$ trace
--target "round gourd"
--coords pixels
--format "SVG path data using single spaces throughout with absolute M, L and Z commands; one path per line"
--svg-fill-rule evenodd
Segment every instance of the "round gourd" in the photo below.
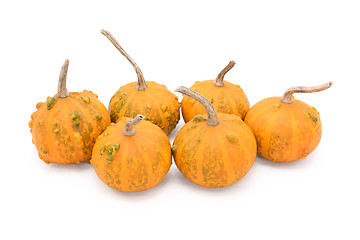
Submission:
M 171 147 L 169 139 L 163 131 L 157 126 L 148 121 L 140 121 L 146 117 L 138 115 L 133 119 L 125 118 L 121 118 L 116 124 L 112 123 L 96 141 L 93 152 L 91 162 L 97 174 L 103 182 L 114 189 L 125 192 L 136 192 L 149 189 L 160 183 L 166 175 L 171 165 Z
M 184 87 L 179 87 L 176 91 L 195 99 L 201 103 L 206 109 L 207 115 L 198 115 L 190 121 L 186 123 L 178 133 L 173 144 L 172 150 L 177 167 L 186 178 L 195 183 L 202 186 L 214 188 L 229 186 L 242 178 L 251 169 L 256 157 L 256 141 L 254 136 L 249 127 L 242 121 L 240 117 L 232 114 L 216 113 L 215 109 L 207 99 L 196 92 Z
M 321 91 L 331 87 L 332 81 L 322 85 L 311 87 L 294 87 L 287 90 L 282 97 L 273 97 L 262 100 L 253 106 L 246 115 L 245 122 L 252 130 L 256 137 L 259 155 L 274 162 L 289 162 L 304 158 L 315 150 L 321 139 L 322 127 L 318 111 L 314 108 L 301 101 L 297 100 L 292 97 L 293 93 L 299 92 L 306 93 Z
M 66 60 L 61 70 L 58 87 L 58 93 L 53 97 L 48 97 L 45 103 L 40 102 L 36 105 L 37 111 L 32 114 L 29 124 L 32 133 L 33 141 L 39 153 L 39 157 L 47 164 L 52 163 L 64 164 L 77 163 L 84 161 L 89 162 L 95 140 L 105 129 L 110 123 L 110 116 L 105 106 L 98 100 L 97 95 L 89 91 L 77 92 L 68 92 L 66 88 L 66 79 L 69 61 Z
M 208 99 L 218 113 L 234 114 L 244 119 L 245 116 L 250 107 L 248 99 L 241 87 L 224 80 L 225 75 L 235 64 L 234 60 L 230 62 L 219 74 L 215 80 L 197 81 L 190 89 L 194 90 L 203 96 Z M 190 97 L 184 96 L 181 102 L 182 110 L 182 114 L 185 122 L 189 121 L 199 114 L 207 114 L 204 108 L 201 104 Z
M 163 85 L 151 81 L 146 83 L 139 67 L 123 49 L 113 36 L 108 31 L 102 30 L 101 33 L 107 37 L 120 52 L 133 66 L 137 74 L 138 82 L 132 82 L 120 88 L 112 97 L 109 104 L 109 109 L 112 122 L 117 122 L 122 117 L 134 117 L 138 114 L 141 114 L 145 116 L 145 120 L 148 120 L 160 127 L 168 136 L 176 126 L 180 118 L 180 105 L 177 96 L 172 93 Z

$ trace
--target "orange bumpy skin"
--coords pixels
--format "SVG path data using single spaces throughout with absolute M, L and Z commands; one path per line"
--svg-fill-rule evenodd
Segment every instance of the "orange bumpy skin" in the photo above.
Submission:
M 254 136 L 250 129 L 238 116 L 226 114 L 218 113 L 218 117 L 220 122 L 217 126 L 208 126 L 206 122 L 207 115 L 199 115 L 184 125 L 175 138 L 172 150 L 175 160 L 176 165 L 185 177 L 196 184 L 207 187 L 215 188 L 228 186 L 236 182 L 246 175 L 252 166 L 256 158 L 256 141 Z
M 148 120 L 160 127 L 168 136 L 176 126 L 180 118 L 180 105 L 177 96 L 172 93 L 164 86 L 152 81 L 148 81 L 147 84 L 148 88 L 144 91 L 140 91 L 136 89 L 137 82 L 133 82 L 121 87 L 110 100 L 109 109 L 112 122 L 117 122 L 122 117 L 127 117 L 132 118 L 139 114 L 144 115 L 146 120 Z
M 39 153 L 39 157 L 47 164 L 52 163 L 62 164 L 79 163 L 83 161 L 89 162 L 92 153 L 92 149 L 96 139 L 105 129 L 110 123 L 110 117 L 106 108 L 98 99 L 96 94 L 86 90 L 82 92 L 72 92 L 67 98 L 60 98 L 56 95 L 53 97 L 49 97 L 45 103 L 39 103 L 35 106 L 38 110 L 31 115 L 31 119 L 29 123 L 33 137 L 33 141 Z
M 199 93 L 209 100 L 214 107 L 217 113 L 223 113 L 234 114 L 244 119 L 245 116 L 250 107 L 248 99 L 243 90 L 239 85 L 236 85 L 226 81 L 224 81 L 224 87 L 218 87 L 213 84 L 214 80 L 207 80 L 205 81 L 197 81 L 190 89 L 195 91 Z M 190 97 L 184 96 L 181 103 L 182 109 L 182 114 L 185 122 L 187 122 L 194 118 L 197 115 L 202 114 L 206 114 L 204 107 L 198 102 Z
M 281 103 L 281 97 L 272 97 L 263 100 L 254 105 L 249 111 L 245 118 L 245 122 L 252 130 L 256 138 L 258 146 L 258 152 L 261 156 L 274 162 L 289 162 L 304 158 L 309 154 L 315 150 L 321 139 L 322 126 L 319 114 L 316 109 L 299 100 L 292 99 L 292 104 Z
M 147 190 L 159 184 L 165 177 L 171 165 L 171 146 L 168 138 L 164 132 L 158 127 L 150 122 L 146 121 L 141 121 L 138 125 L 134 126 L 135 136 L 124 136 L 123 131 L 127 118 L 121 118 L 116 124 L 112 123 L 96 141 L 93 151 L 91 162 L 97 174 L 103 182 L 114 189 L 125 192 L 135 192 Z

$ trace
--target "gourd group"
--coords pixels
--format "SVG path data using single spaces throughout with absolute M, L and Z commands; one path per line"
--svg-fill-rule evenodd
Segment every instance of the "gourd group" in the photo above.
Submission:
M 224 80 L 224 76 L 236 64 L 232 60 L 219 74 L 215 80 L 198 81 L 189 88 L 179 87 L 175 91 L 183 94 L 181 105 L 182 114 L 185 124 L 176 135 L 172 148 L 168 136 L 174 130 L 180 118 L 180 104 L 177 97 L 164 86 L 155 82 L 145 82 L 144 77 L 139 67 L 108 31 L 102 30 L 101 33 L 106 36 L 135 69 L 139 81 L 129 83 L 121 87 L 111 98 L 108 109 L 99 101 L 98 96 L 90 91 L 67 92 L 66 82 L 69 60 L 65 61 L 61 70 L 58 85 L 58 93 L 53 97 L 48 97 L 44 103 L 38 103 L 29 123 L 33 141 L 39 156 L 46 163 L 67 164 L 85 162 L 90 162 L 98 176 L 103 182 L 113 189 L 125 192 L 135 192 L 142 191 L 155 187 L 164 179 L 172 164 L 172 155 L 179 171 L 190 181 L 201 186 L 213 188 L 226 187 L 240 180 L 249 172 L 258 154 L 264 158 L 274 162 L 289 162 L 304 158 L 314 151 L 321 139 L 322 127 L 319 114 L 316 109 L 293 97 L 293 93 L 311 93 L 325 90 L 331 86 L 333 82 L 311 87 L 293 87 L 288 89 L 282 97 L 267 98 L 257 103 L 251 108 L 247 97 L 240 86 Z

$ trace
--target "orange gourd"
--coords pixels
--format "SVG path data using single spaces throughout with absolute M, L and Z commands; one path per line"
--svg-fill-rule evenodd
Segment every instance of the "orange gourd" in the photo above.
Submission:
M 168 135 L 176 126 L 180 118 L 180 105 L 177 96 L 170 92 L 166 87 L 155 82 L 145 82 L 143 75 L 139 67 L 123 49 L 113 36 L 108 31 L 102 30 L 101 33 L 107 37 L 120 52 L 133 66 L 137 74 L 138 82 L 133 82 L 121 87 L 113 96 L 110 101 L 109 108 L 112 123 L 113 122 L 117 122 L 122 117 L 134 117 L 138 114 L 141 114 L 145 116 L 145 120 L 148 120 L 157 125 Z
M 171 165 L 171 147 L 169 139 L 163 131 L 157 126 L 148 121 L 141 121 L 145 117 L 141 115 L 137 115 L 134 119 L 124 118 L 120 118 L 116 124 L 112 123 L 97 139 L 94 148 L 92 156 L 91 163 L 100 179 L 109 186 L 114 189 L 125 192 L 136 192 L 149 189 L 160 183 L 166 175 Z
M 241 87 L 224 80 L 225 75 L 235 64 L 234 60 L 230 62 L 219 74 L 215 80 L 197 81 L 190 89 L 194 90 L 203 96 L 208 99 L 218 113 L 234 114 L 244 119 L 245 116 L 250 107 L 248 99 Z M 185 122 L 189 121 L 199 114 L 207 114 L 204 108 L 201 104 L 190 97 L 184 96 L 181 102 L 182 110 L 182 114 Z
M 304 93 L 321 91 L 331 87 L 332 81 L 322 85 L 311 87 L 296 87 L 290 88 L 284 93 L 283 97 L 273 97 L 262 100 L 253 106 L 246 115 L 245 122 L 252 130 L 256 137 L 259 155 L 274 162 L 289 162 L 304 158 L 314 151 L 321 139 L 322 127 L 318 111 L 314 108 L 301 101 L 297 100 L 292 97 L 293 93 L 300 92 Z
M 98 135 L 100 135 L 110 123 L 110 116 L 105 106 L 98 100 L 97 95 L 89 91 L 77 92 L 68 92 L 66 88 L 66 79 L 69 61 L 66 60 L 61 71 L 58 88 L 58 93 L 53 97 L 48 97 L 45 103 L 40 102 L 36 105 L 37 111 L 32 114 L 29 124 L 32 133 L 33 141 L 39 153 L 39 157 L 47 164 L 52 163 L 64 164 L 77 163 L 84 161 L 89 162 L 92 152 L 92 148 Z
M 215 109 L 207 99 L 194 91 L 180 86 L 176 91 L 195 99 L 201 103 L 206 110 L 207 115 L 198 115 L 190 121 L 188 121 L 178 133 L 173 144 L 172 150 L 177 167 L 186 178 L 195 183 L 202 186 L 214 188 L 228 186 L 240 180 L 251 168 L 256 158 L 256 140 L 250 128 L 242 121 L 240 117 L 232 114 L 216 113 Z

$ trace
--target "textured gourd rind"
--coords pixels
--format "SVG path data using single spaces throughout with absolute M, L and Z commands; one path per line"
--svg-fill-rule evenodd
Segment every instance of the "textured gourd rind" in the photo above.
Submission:
M 91 162 L 97 174 L 102 181 L 113 189 L 125 192 L 137 192 L 146 190 L 154 187 L 160 183 L 165 177 L 172 163 L 171 147 L 170 142 L 166 134 L 157 126 L 148 121 L 142 121 L 133 127 L 135 134 L 134 136 L 124 136 L 123 131 L 127 118 L 123 117 L 116 124 L 112 123 L 98 138 L 94 147 Z
M 225 81 L 223 87 L 218 87 L 213 84 L 214 80 L 207 80 L 205 81 L 198 81 L 189 89 L 196 91 L 210 101 L 210 102 L 214 107 L 217 113 L 221 113 L 234 114 L 244 119 L 245 116 L 250 107 L 248 99 L 242 88 L 238 85 Z M 185 122 L 187 122 L 194 118 L 197 115 L 202 114 L 206 114 L 204 107 L 197 101 L 190 97 L 184 95 L 181 102 L 182 110 L 182 114 Z
M 172 149 L 176 165 L 183 175 L 189 180 L 201 186 L 215 188 L 228 186 L 238 181 L 246 175 L 251 168 L 256 158 L 256 141 L 254 136 L 249 127 L 238 116 L 234 115 L 218 113 L 218 117 L 220 122 L 217 126 L 208 126 L 206 122 L 207 115 L 199 115 L 184 125 L 184 126 L 178 133 L 174 141 Z
M 292 104 L 281 103 L 281 97 L 272 97 L 262 100 L 253 106 L 246 115 L 245 122 L 252 129 L 257 141 L 258 153 L 263 157 L 274 162 L 291 162 L 300 159 L 306 158 L 310 153 L 314 151 L 320 142 L 322 130 L 322 125 L 318 111 L 314 108 L 301 101 L 292 98 Z
M 180 118 L 180 104 L 176 95 L 172 94 L 165 86 L 148 80 L 147 84 L 148 88 L 144 91 L 140 91 L 136 89 L 137 82 L 133 82 L 121 87 L 110 100 L 109 109 L 112 122 L 117 122 L 122 117 L 134 118 L 138 114 L 145 116 L 145 119 L 157 125 L 168 135 L 169 135 L 176 126 Z
M 39 157 L 46 163 L 69 164 L 73 163 L 88 162 L 90 161 L 93 146 L 97 137 L 101 134 L 110 123 L 110 116 L 105 106 L 98 100 L 97 95 L 89 91 L 84 90 L 83 92 L 71 92 L 69 96 L 65 98 L 60 98 L 56 95 L 53 97 L 49 97 L 45 103 L 40 102 L 36 106 L 38 110 L 31 115 L 31 119 L 29 125 L 35 147 L 37 148 Z

